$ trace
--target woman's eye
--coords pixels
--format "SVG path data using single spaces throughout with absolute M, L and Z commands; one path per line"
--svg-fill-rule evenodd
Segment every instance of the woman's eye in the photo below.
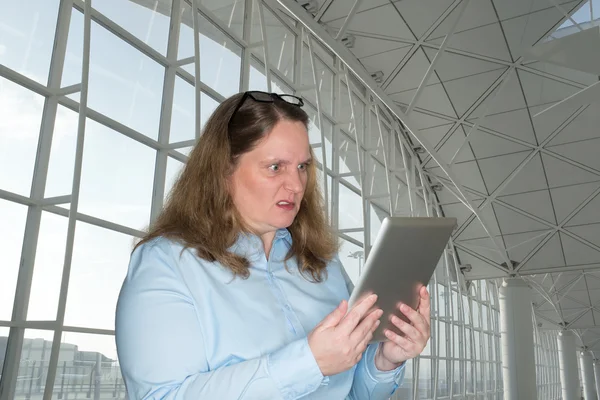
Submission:
M 307 169 L 307 164 L 303 163 L 304 164 L 300 164 L 298 167 L 299 170 L 303 170 L 302 171 Z
M 276 172 L 279 171 L 280 167 L 278 164 L 273 164 L 269 167 L 272 171 Z

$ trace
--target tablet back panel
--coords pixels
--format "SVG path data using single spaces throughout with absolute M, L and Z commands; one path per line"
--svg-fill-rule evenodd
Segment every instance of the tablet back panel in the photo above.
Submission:
M 440 259 L 457 222 L 456 218 L 420 217 L 386 217 L 365 264 L 364 271 L 353 291 L 349 302 L 351 306 L 370 293 L 375 293 L 379 296 L 376 306 L 384 311 L 380 325 L 376 331 L 372 343 L 388 339 L 382 334 L 385 327 L 401 334 L 389 321 L 392 312 L 403 320 L 409 321 L 397 308 L 397 303 L 402 302 L 414 308 L 418 307 L 419 297 L 419 287 L 428 284 Z

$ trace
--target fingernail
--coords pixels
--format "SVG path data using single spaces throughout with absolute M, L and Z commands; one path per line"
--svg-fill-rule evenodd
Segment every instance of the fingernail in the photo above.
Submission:
M 377 320 L 375 323 L 376 328 L 378 325 L 379 327 L 380 321 L 380 320 Z
M 409 311 L 409 307 L 405 304 L 401 304 L 401 311 L 406 312 L 408 312 Z

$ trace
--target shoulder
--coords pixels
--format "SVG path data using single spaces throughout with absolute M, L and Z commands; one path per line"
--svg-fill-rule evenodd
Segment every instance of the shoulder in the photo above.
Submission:
M 140 244 L 132 251 L 125 281 L 125 287 L 138 287 L 150 288 L 156 285 L 163 285 L 168 284 L 174 286 L 178 284 L 182 280 L 180 269 L 181 253 L 184 247 L 175 241 L 164 237 L 158 237 Z

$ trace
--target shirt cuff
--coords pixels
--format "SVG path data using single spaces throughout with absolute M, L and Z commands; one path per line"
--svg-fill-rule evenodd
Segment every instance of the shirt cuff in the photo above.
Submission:
M 367 374 L 375 383 L 393 383 L 400 385 L 404 375 L 404 368 L 407 362 L 405 362 L 394 370 L 386 371 L 380 371 L 376 366 L 374 360 L 378 347 L 382 343 L 377 343 L 369 345 L 365 353 Z
M 308 339 L 304 338 L 293 342 L 267 356 L 267 363 L 270 376 L 274 379 L 285 400 L 290 400 L 299 398 L 313 392 L 318 389 L 320 385 L 326 384 L 325 378 L 322 374 L 311 350 L 308 344 Z

